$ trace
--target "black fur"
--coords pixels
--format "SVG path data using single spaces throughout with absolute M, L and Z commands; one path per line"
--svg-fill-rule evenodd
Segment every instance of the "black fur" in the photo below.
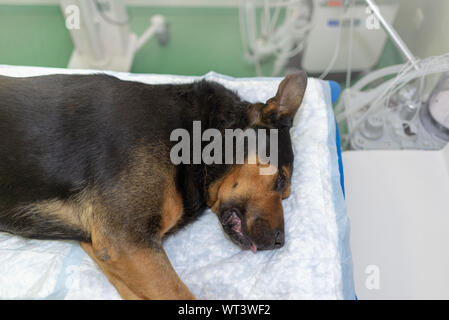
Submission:
M 13 210 L 18 206 L 51 199 L 67 200 L 74 196 L 87 185 L 95 185 L 102 189 L 116 182 L 117 175 L 126 168 L 133 147 L 143 141 L 150 145 L 162 142 L 170 145 L 169 135 L 172 130 L 182 127 L 192 132 L 192 121 L 200 119 L 203 131 L 209 127 L 221 130 L 228 128 L 244 128 L 247 124 L 246 112 L 249 104 L 230 91 L 216 83 L 204 81 L 182 85 L 148 85 L 136 82 L 125 81 L 106 75 L 58 75 L 23 78 L 0 77 L 0 230 L 16 233 L 33 238 L 89 240 L 89 233 L 69 226 L 62 221 L 50 221 L 44 217 L 17 213 Z M 184 225 L 193 220 L 206 208 L 206 192 L 208 184 L 224 174 L 228 168 L 224 165 L 210 166 L 206 169 L 204 165 L 179 165 L 176 169 L 176 185 L 182 196 L 185 211 L 180 226 Z M 169 161 L 167 150 L 163 156 Z
M 170 142 L 170 134 L 174 129 L 183 128 L 192 133 L 192 121 L 201 120 L 202 130 L 213 128 L 223 131 L 228 128 L 247 128 L 249 119 L 247 115 L 250 104 L 217 83 L 205 81 L 178 85 L 149 85 L 137 82 L 123 81 L 108 75 L 98 74 L 94 75 L 57 75 L 23 78 L 0 77 L 0 230 L 38 239 L 70 239 L 90 242 L 90 232 L 69 224 L 58 218 L 51 218 L 16 209 L 37 202 L 56 199 L 69 201 L 88 186 L 94 186 L 101 192 L 118 183 L 119 176 L 130 164 L 132 152 L 136 146 L 144 144 L 153 147 L 158 154 L 161 171 L 171 166 L 169 150 L 177 142 Z M 205 210 L 208 186 L 228 171 L 229 165 L 182 164 L 176 166 L 175 185 L 183 200 L 184 214 L 174 231 L 194 220 Z M 279 128 L 279 166 L 292 165 L 293 157 L 288 126 L 279 122 L 273 126 Z M 150 214 L 132 228 L 150 234 L 161 218 L 155 214 Z M 122 209 L 120 213 L 111 212 L 107 219 L 122 221 L 135 221 L 119 214 L 134 214 Z M 155 197 L 155 204 L 160 205 L 160 197 Z M 152 191 L 158 194 L 162 189 Z

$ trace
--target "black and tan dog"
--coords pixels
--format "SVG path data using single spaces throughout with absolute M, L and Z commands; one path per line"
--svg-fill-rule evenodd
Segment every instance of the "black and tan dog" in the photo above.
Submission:
M 0 77 L 0 230 L 28 238 L 41 239 L 70 239 L 80 241 L 82 247 L 99 266 L 124 299 L 188 299 L 194 297 L 174 271 L 162 247 L 163 238 L 194 220 L 208 207 L 216 213 L 230 239 L 244 249 L 272 249 L 284 244 L 282 199 L 289 196 L 293 157 L 289 131 L 306 89 L 307 78 L 304 72 L 285 77 L 276 95 L 265 103 L 250 104 L 217 83 L 204 81 L 179 85 L 150 85 L 122 80 L 106 75 L 57 75 L 23 78 Z M 170 159 L 170 133 L 176 128 L 184 128 L 190 132 L 194 120 L 202 122 L 202 129 L 215 128 L 221 131 L 227 128 L 278 128 L 278 171 L 272 175 L 259 175 L 258 164 L 221 165 L 189 164 L 173 165 Z

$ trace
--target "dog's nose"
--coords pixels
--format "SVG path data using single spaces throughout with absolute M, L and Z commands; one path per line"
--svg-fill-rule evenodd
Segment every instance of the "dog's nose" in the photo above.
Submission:
M 285 242 L 285 238 L 284 231 L 281 230 L 277 230 L 275 236 L 274 248 L 279 248 L 283 247 L 283 246 Z

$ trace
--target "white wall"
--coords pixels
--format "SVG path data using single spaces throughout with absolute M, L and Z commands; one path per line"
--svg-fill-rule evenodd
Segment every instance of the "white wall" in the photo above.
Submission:
M 435 55 L 440 55 L 449 52 L 449 0 L 400 0 L 400 8 L 396 19 L 395 26 L 398 32 L 414 54 L 418 57 L 423 58 Z

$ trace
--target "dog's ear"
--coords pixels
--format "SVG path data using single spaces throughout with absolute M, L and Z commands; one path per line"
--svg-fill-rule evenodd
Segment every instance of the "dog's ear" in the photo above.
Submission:
M 275 96 L 267 101 L 265 104 L 259 103 L 251 105 L 249 109 L 248 117 L 250 126 L 263 125 L 273 126 L 277 124 L 291 126 L 295 115 L 301 104 L 304 96 L 307 85 L 307 74 L 303 71 L 286 76 L 282 81 Z

